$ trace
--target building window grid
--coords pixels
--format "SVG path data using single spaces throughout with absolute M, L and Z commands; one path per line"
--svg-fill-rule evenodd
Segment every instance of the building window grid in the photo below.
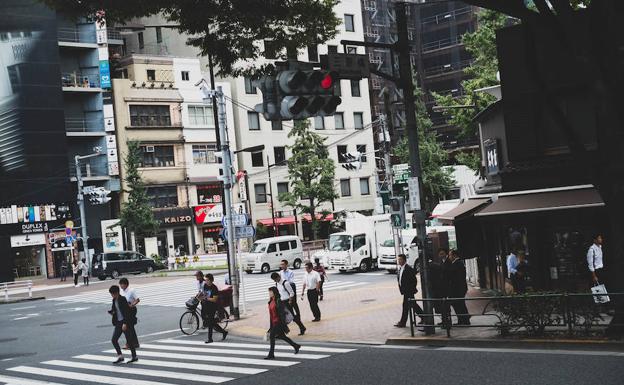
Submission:
M 289 191 L 289 183 L 287 182 L 278 182 L 277 185 L 277 190 L 278 196 L 281 194 L 288 193 Z
M 363 113 L 361 112 L 355 112 L 353 113 L 354 119 L 354 128 L 357 129 L 363 129 L 364 125 L 363 124 Z
M 353 14 L 346 14 L 344 15 L 344 19 L 345 31 L 348 32 L 355 32 L 355 18 Z
M 159 186 L 157 187 L 147 187 L 146 191 L 151 207 L 156 208 L 178 207 L 178 201 L 177 186 Z
M 279 130 L 279 131 L 283 130 L 283 125 L 281 121 L 271 121 L 271 124 L 272 130 Z
M 347 155 L 348 149 L 347 145 L 338 145 L 337 147 L 337 151 L 338 163 L 346 163 L 345 157 L 346 153 Z
M 361 145 L 356 145 L 356 151 L 360 153 L 361 153 L 361 157 L 360 161 L 363 163 L 366 163 L 367 161 L 366 151 L 367 147 L 365 144 L 359 144 Z
M 260 130 L 260 126 L 259 115 L 257 112 L 255 112 L 247 111 L 248 119 L 249 130 L 255 131 Z
M 345 129 L 344 122 L 344 113 L 340 112 L 338 112 L 334 114 L 335 129 L 340 130 Z
M 363 195 L 370 195 L 370 187 L 369 178 L 367 177 L 363 178 L 360 178 L 360 194 Z
M 351 196 L 351 192 L 350 179 L 342 179 L 340 180 L 341 196 L 344 197 L 349 197 Z
M 255 200 L 256 203 L 267 203 L 267 201 L 266 184 L 262 183 L 263 184 L 254 184 L 254 188 Z
M 189 71 L 181 71 L 181 77 L 182 81 L 189 81 L 190 79 L 190 75 Z
M 245 93 L 248 94 L 257 94 L 257 89 L 255 85 L 253 84 L 253 80 L 249 77 L 244 77 L 245 89 Z
M 324 130 L 325 128 L 325 120 L 323 116 L 318 116 L 314 117 L 314 128 L 317 130 Z
M 200 164 L 209 164 L 218 163 L 215 153 L 217 149 L 216 143 L 209 144 L 198 144 L 192 145 L 192 150 L 193 164 L 197 165 Z
M 131 126 L 142 127 L 154 127 L 171 126 L 170 109 L 168 105 L 129 105 L 130 115 L 130 122 Z
M 350 79 L 351 96 L 354 97 L 361 97 L 360 82 L 361 81 L 357 80 L 352 79 L 351 81 Z
M 163 42 L 162 33 L 162 27 L 157 27 L 155 28 L 156 36 L 156 41 L 157 43 L 161 43 Z
M 252 167 L 264 167 L 264 155 L 262 151 L 258 152 L 255 152 L 251 153 Z
M 214 127 L 214 117 L 212 107 L 208 106 L 188 106 L 188 110 L 189 120 L 190 125 L 201 126 L 206 126 Z
M 280 166 L 278 165 L 283 165 L 286 161 L 286 149 L 283 145 L 279 147 L 274 147 L 274 164 Z
M 141 146 L 143 154 L 142 161 L 141 159 L 140 167 L 144 168 L 163 167 L 175 167 L 174 146 L 168 146 L 158 145 L 156 146 L 144 145 Z

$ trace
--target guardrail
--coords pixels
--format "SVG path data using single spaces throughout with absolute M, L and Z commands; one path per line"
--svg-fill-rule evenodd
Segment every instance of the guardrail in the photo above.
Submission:
M 5 302 L 9 302 L 9 294 L 23 294 L 27 292 L 29 298 L 32 298 L 32 280 L 23 280 L 25 281 L 6 282 L 0 283 L 0 287 L 4 292 L 4 298 Z
M 414 337 L 415 320 L 417 316 L 429 321 L 428 325 L 432 327 L 439 327 L 446 331 L 447 337 L 451 338 L 451 329 L 456 328 L 496 328 L 503 337 L 522 329 L 532 336 L 540 336 L 549 331 L 564 332 L 570 335 L 580 332 L 587 334 L 594 328 L 622 327 L 624 324 L 613 324 L 607 311 L 610 304 L 595 304 L 595 298 L 601 295 L 586 293 L 558 293 L 556 294 L 530 294 L 506 296 L 456 298 L 410 299 L 410 310 L 409 314 L 411 334 Z M 452 319 L 459 319 L 457 314 L 452 314 L 451 305 L 457 301 L 464 301 L 469 302 L 480 301 L 486 303 L 480 313 L 469 313 L 458 315 L 474 318 L 488 319 L 484 322 L 465 324 L 453 324 Z M 432 302 L 435 310 L 435 314 L 416 314 L 414 305 L 418 303 Z M 615 302 L 624 300 L 624 293 L 608 293 L 610 300 Z M 442 317 L 442 322 L 436 326 L 432 321 L 434 316 Z

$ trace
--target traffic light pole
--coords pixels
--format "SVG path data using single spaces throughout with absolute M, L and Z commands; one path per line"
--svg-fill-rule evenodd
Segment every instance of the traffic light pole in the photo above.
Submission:
M 84 257 L 89 266 L 91 262 L 89 253 L 88 240 L 88 236 L 86 216 L 85 209 L 83 188 L 84 186 L 81 173 L 80 162 L 82 160 L 101 155 L 101 154 L 98 150 L 96 153 L 88 155 L 83 156 L 77 155 L 74 157 L 77 183 L 77 202 L 79 210 L 81 223 L 80 225 L 82 232 L 82 237 Z

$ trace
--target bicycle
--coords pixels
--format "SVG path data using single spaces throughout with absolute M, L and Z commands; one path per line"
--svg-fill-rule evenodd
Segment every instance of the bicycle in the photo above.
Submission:
M 201 314 L 198 308 L 200 301 L 194 297 L 189 300 L 186 303 L 187 310 L 182 315 L 179 322 L 180 329 L 184 335 L 191 335 L 199 331 Z M 215 313 L 215 323 L 225 330 L 229 323 L 229 314 L 223 306 L 218 305 L 217 311 Z

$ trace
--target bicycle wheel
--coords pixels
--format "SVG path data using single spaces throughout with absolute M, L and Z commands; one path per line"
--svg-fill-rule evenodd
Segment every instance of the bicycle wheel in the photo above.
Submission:
M 224 309 L 218 309 L 215 315 L 215 321 L 219 326 L 225 330 L 226 330 L 229 322 L 229 316 L 228 312 Z
M 195 333 L 199 328 L 199 318 L 196 312 L 189 310 L 181 315 L 180 322 L 179 321 L 180 329 L 184 335 L 191 335 Z

